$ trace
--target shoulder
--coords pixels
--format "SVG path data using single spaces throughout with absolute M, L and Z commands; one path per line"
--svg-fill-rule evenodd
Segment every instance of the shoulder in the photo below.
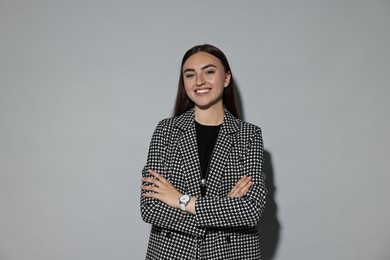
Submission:
M 178 128 L 181 122 L 180 117 L 168 117 L 170 118 L 165 118 L 159 121 L 157 125 L 157 128 L 166 129 L 171 129 Z
M 179 116 L 174 117 L 166 118 L 160 121 L 157 126 L 158 129 L 173 130 L 179 130 L 184 131 L 189 128 L 194 124 L 194 109 L 191 109 Z
M 232 132 L 234 131 L 238 131 L 239 135 L 240 133 L 246 135 L 256 134 L 256 133 L 261 135 L 261 128 L 258 126 L 243 120 L 239 119 L 235 117 L 227 110 L 225 110 L 225 120 L 224 122 Z
M 171 132 L 174 128 L 175 123 L 174 122 L 174 118 L 166 118 L 161 120 L 160 120 L 157 125 L 154 131 L 154 135 L 163 136 L 164 136 L 169 132 Z
M 238 141 L 249 146 L 254 142 L 258 142 L 262 143 L 262 131 L 260 127 L 251 123 L 237 119 L 238 121 L 239 126 L 239 130 L 237 134 Z
M 241 131 L 250 132 L 260 132 L 261 134 L 261 128 L 258 126 L 248 122 L 238 119 L 237 120 L 238 124 Z
M 238 123 L 240 126 L 240 128 L 251 131 L 261 131 L 261 130 L 260 126 L 258 126 L 249 122 L 245 121 L 241 119 L 236 119 Z
M 159 121 L 155 129 L 154 134 L 154 135 L 158 135 L 162 137 L 175 136 L 180 132 L 181 132 L 181 121 L 180 117 L 171 117 L 169 118 L 165 118 Z
M 175 118 L 173 117 L 169 117 L 171 118 L 165 118 L 159 121 L 157 125 L 157 128 L 166 128 L 173 127 L 175 125 L 174 121 L 175 123 Z

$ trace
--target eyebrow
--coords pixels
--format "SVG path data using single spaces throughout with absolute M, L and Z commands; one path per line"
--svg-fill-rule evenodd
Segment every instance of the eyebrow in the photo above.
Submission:
M 218 67 L 212 64 L 208 64 L 206 65 L 202 67 L 201 66 L 201 70 L 204 70 L 211 67 L 216 68 Z M 191 68 L 188 68 L 184 70 L 183 73 L 190 72 L 196 71 L 195 70 Z

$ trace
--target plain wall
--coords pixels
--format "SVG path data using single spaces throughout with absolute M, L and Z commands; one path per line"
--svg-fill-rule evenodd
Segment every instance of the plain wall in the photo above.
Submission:
M 390 258 L 390 174 L 390 101 L 390 1 L 318 1 L 124 1 L 60 0 L 54 1 L 0 0 L 0 260 L 19 260 L 144 259 L 150 227 L 141 221 L 139 209 L 140 178 L 152 132 L 160 119 L 170 116 L 175 96 L 181 58 L 185 51 L 196 44 L 211 43 L 221 48 L 229 59 L 237 83 L 245 120 L 262 127 L 270 179 L 273 187 L 270 202 L 272 226 L 268 226 L 269 235 L 261 237 L 268 246 L 265 250 L 267 260 L 298 259 L 335 259 L 346 260 L 367 259 L 386 260 Z

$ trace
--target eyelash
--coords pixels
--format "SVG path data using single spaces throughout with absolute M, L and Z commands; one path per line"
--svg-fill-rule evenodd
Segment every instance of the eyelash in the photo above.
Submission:
M 208 75 L 213 74 L 216 72 L 213 70 L 209 70 L 211 71 L 206 71 L 205 74 Z M 194 74 L 188 74 L 183 76 L 185 76 L 185 78 L 191 78 L 195 76 Z

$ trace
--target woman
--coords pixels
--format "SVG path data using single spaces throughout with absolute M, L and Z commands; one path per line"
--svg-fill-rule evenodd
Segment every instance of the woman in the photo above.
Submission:
M 260 259 L 260 254 L 257 224 L 265 205 L 265 178 L 262 172 L 263 158 L 263 146 L 260 128 L 240 120 L 235 99 L 233 77 L 228 61 L 222 51 L 211 45 L 198 45 L 187 51 L 182 60 L 179 82 L 173 117 L 159 122 L 151 140 L 147 162 L 143 172 L 141 191 L 141 214 L 144 221 L 152 225 L 146 259 L 256 259 Z

